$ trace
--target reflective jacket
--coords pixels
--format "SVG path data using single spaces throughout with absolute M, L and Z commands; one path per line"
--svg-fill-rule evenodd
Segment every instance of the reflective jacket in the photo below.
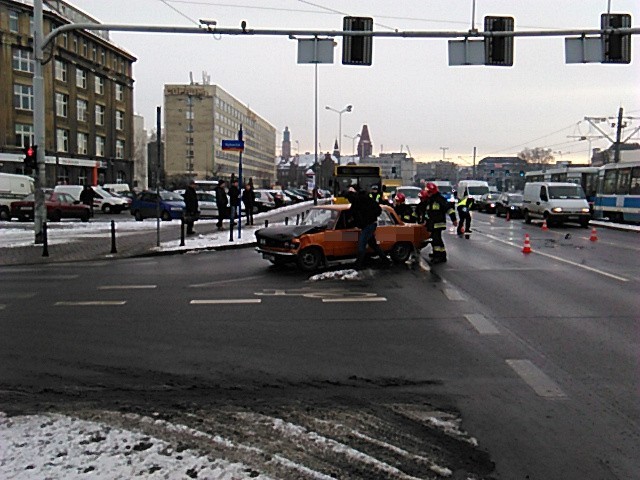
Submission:
M 446 229 L 446 216 L 449 215 L 452 222 L 456 221 L 455 211 L 452 205 L 438 192 L 428 197 L 425 207 L 425 215 L 427 218 L 427 229 L 430 231 L 434 229 Z
M 412 207 L 404 203 L 394 205 L 394 210 L 403 222 L 408 223 L 417 223 L 417 218 Z

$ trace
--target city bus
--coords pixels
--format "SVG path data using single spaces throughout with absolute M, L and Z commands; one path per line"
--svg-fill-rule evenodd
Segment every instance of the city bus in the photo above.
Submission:
M 640 160 L 631 162 L 622 162 L 606 164 L 598 169 L 598 178 L 597 191 L 594 206 L 594 218 L 599 219 L 606 219 L 616 222 L 640 222 Z
M 380 166 L 362 165 L 339 165 L 335 167 L 333 182 L 333 193 L 335 203 L 347 203 L 346 196 L 349 186 L 357 186 L 362 190 L 369 190 L 373 185 L 377 185 L 380 189 L 382 181 Z

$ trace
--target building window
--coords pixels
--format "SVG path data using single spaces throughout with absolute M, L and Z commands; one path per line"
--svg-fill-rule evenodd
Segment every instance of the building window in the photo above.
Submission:
M 96 156 L 104 157 L 105 155 L 105 145 L 106 141 L 104 136 L 96 136 Z
M 82 43 L 82 55 L 86 58 L 88 58 L 88 42 L 85 40 L 83 40 Z
M 57 151 L 62 152 L 69 152 L 69 134 L 68 130 L 64 129 L 56 129 Z
M 28 50 L 14 49 L 13 54 L 12 65 L 14 70 L 19 71 L 33 73 L 34 69 L 34 64 L 32 52 Z
M 16 142 L 16 146 L 24 148 L 34 144 L 34 131 L 32 125 L 16 124 L 15 127 Z
M 97 126 L 104 126 L 105 114 L 105 106 L 101 105 L 96 105 L 95 110 L 95 122 Z
M 124 99 L 124 85 L 116 83 L 115 89 L 116 99 L 118 101 L 123 101 Z
M 72 41 L 72 50 L 74 53 L 78 53 L 78 41 L 77 37 L 73 36 Z
M 14 106 L 16 109 L 33 111 L 33 87 L 28 85 L 23 85 L 15 84 L 14 87 Z
M 186 114 L 186 119 L 191 120 L 193 120 L 195 118 L 194 113 L 193 111 L 187 111 Z
M 104 93 L 104 87 L 105 83 L 104 78 L 99 76 L 95 76 L 95 93 L 101 95 L 105 94 Z
M 115 158 L 119 159 L 123 159 L 124 157 L 124 150 L 125 144 L 124 140 L 117 139 L 116 141 L 115 150 Z
M 77 102 L 77 120 L 79 121 L 86 122 L 87 120 L 88 101 L 80 99 L 78 99 Z
M 88 154 L 88 134 L 79 132 L 77 135 L 77 153 L 85 155 Z
M 84 69 L 77 68 L 76 71 L 76 86 L 80 88 L 86 89 L 87 87 L 87 73 Z
M 60 117 L 66 118 L 68 115 L 68 95 L 60 93 L 56 93 L 56 115 Z
M 92 59 L 95 63 L 97 60 L 97 49 L 95 45 L 93 46 L 92 47 Z
M 64 62 L 60 60 L 55 60 L 55 79 L 63 82 L 67 82 L 67 64 Z
M 62 45 L 64 49 L 67 49 L 68 47 L 68 34 L 69 33 L 65 32 L 61 34 L 62 41 Z
M 15 33 L 19 33 L 19 16 L 17 11 L 10 10 L 9 15 L 9 28 L 10 32 Z
M 106 54 L 104 50 L 105 49 L 101 49 L 100 54 L 101 60 L 100 62 L 103 66 L 106 65 Z
M 124 112 L 122 111 L 117 110 L 115 118 L 116 122 L 116 130 L 120 130 L 120 131 L 124 130 Z

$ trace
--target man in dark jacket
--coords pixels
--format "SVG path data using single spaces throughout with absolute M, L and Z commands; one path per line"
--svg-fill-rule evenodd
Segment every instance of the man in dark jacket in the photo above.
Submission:
M 228 199 L 227 194 L 225 190 L 225 181 L 221 179 L 215 189 L 216 197 L 216 203 L 218 211 L 218 217 L 217 226 L 218 230 L 223 230 L 223 220 L 229 217 L 228 208 Z
M 432 259 L 432 263 L 442 263 L 447 261 L 447 255 L 446 250 L 442 236 L 442 232 L 446 229 L 446 218 L 448 214 L 454 226 L 458 225 L 454 208 L 439 191 L 437 185 L 429 181 L 426 185 L 427 200 L 425 206 L 425 211 L 427 230 L 431 233 L 433 250 Z
M 94 189 L 89 185 L 85 185 L 83 189 L 80 194 L 79 198 L 80 202 L 90 207 L 90 215 L 93 216 L 94 214 L 94 210 L 93 201 L 96 195 Z
M 229 218 L 231 226 L 236 225 L 235 220 L 238 216 L 238 208 L 240 205 L 240 191 L 237 178 L 233 180 L 228 192 L 229 198 L 230 208 L 230 214 Z
M 184 219 L 187 227 L 187 235 L 192 235 L 196 233 L 193 229 L 194 223 L 197 219 L 199 214 L 197 193 L 195 188 L 196 186 L 195 181 L 192 180 L 189 185 L 185 191 L 184 197 L 185 207 L 185 215 Z
M 365 260 L 367 245 L 371 247 L 378 256 L 380 261 L 386 266 L 390 265 L 391 261 L 382 250 L 378 244 L 375 237 L 375 231 L 377 227 L 377 219 L 381 212 L 381 207 L 368 193 L 353 186 L 349 188 L 348 198 L 351 203 L 349 210 L 354 219 L 355 226 L 361 229 L 358 244 L 358 254 L 355 266 L 358 269 L 362 268 Z
M 255 204 L 255 193 L 253 187 L 251 183 L 247 183 L 244 187 L 242 194 L 242 200 L 247 216 L 247 225 L 254 225 L 253 212 Z

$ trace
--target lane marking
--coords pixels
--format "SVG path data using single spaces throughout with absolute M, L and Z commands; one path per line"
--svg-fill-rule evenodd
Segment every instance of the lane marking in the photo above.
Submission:
M 120 306 L 126 304 L 126 301 L 110 300 L 112 301 L 107 300 L 103 301 L 61 301 L 54 303 L 54 306 Z
M 4 304 L 0 304 L 0 310 L 4 310 L 6 307 L 6 305 Z
M 203 299 L 205 300 L 191 300 L 189 304 L 196 305 L 205 305 L 228 304 L 257 304 L 261 303 L 262 299 L 215 299 L 209 300 Z
M 388 300 L 384 297 L 356 297 L 346 298 L 322 298 L 322 303 L 330 303 L 351 302 L 382 302 Z
M 0 281 L 23 282 L 28 281 L 41 281 L 64 280 L 76 279 L 80 276 L 77 274 L 71 274 L 67 275 L 61 274 L 63 275 L 45 275 L 39 276 L 35 275 L 27 276 L 11 276 L 11 278 L 4 276 L 0 279 Z
M 0 299 L 27 299 L 32 298 L 37 294 L 35 293 L 17 293 L 19 292 L 12 293 L 8 292 L 10 293 L 0 293 Z
M 157 288 L 157 285 L 104 285 L 102 286 L 98 286 L 97 289 L 100 290 L 118 290 L 122 289 L 126 290 L 131 289 L 153 289 Z
M 505 361 L 540 397 L 562 399 L 568 397 L 554 381 L 550 378 L 541 370 L 528 360 L 507 360 Z
M 543 256 L 580 268 L 611 278 L 624 282 L 628 282 L 630 279 L 616 275 L 591 267 L 584 265 L 553 255 L 535 250 L 534 249 L 531 253 Z M 499 242 L 519 248 L 522 246 L 516 244 L 512 242 L 506 241 L 492 235 L 484 233 L 480 233 L 480 234 Z
M 464 314 L 465 317 L 480 334 L 485 335 L 493 335 L 500 334 L 499 330 L 495 326 L 491 321 L 481 314 Z
M 458 290 L 449 288 L 444 288 L 443 292 L 448 299 L 452 301 L 461 301 L 465 300 Z
M 245 281 L 258 279 L 263 278 L 267 275 L 257 275 L 255 276 L 250 276 L 233 279 L 227 280 L 221 280 L 203 283 L 199 284 L 195 284 L 189 285 L 189 288 L 202 288 L 210 286 L 222 285 L 230 283 L 244 282 Z

